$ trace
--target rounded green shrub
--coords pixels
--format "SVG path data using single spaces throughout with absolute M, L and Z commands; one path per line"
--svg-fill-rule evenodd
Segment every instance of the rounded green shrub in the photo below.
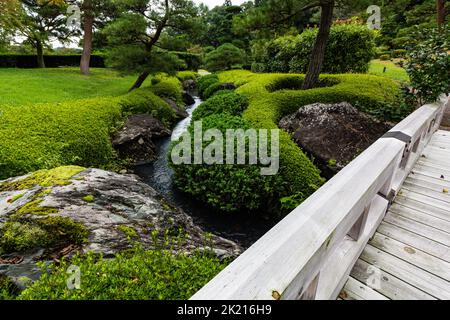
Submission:
M 355 25 L 338 25 L 332 27 L 330 33 L 326 48 L 324 62 L 321 72 L 328 73 L 344 73 L 348 72 L 357 73 L 364 73 L 368 71 L 370 60 L 376 55 L 375 38 L 375 33 L 365 26 Z M 297 36 L 287 36 L 275 39 L 268 43 L 266 49 L 266 53 L 263 57 L 263 62 L 266 67 L 266 71 L 272 72 L 297 73 L 302 73 L 306 72 L 310 59 L 310 55 L 316 39 L 318 30 L 316 29 L 308 29 Z
M 174 171 L 175 184 L 183 191 L 219 210 L 230 212 L 242 210 L 268 210 L 277 205 L 279 195 L 284 188 L 284 184 L 278 175 L 268 176 L 261 175 L 259 165 L 217 164 L 174 164 L 170 158 L 169 160 Z M 216 114 L 202 119 L 202 130 L 217 129 L 225 136 L 226 129 L 241 129 L 246 130 L 251 128 L 247 121 L 239 117 L 226 114 Z M 193 132 L 193 126 L 188 129 L 191 134 L 190 143 L 192 150 L 194 145 Z M 183 138 L 171 144 L 171 151 L 178 144 L 183 142 Z M 246 143 L 246 159 L 248 159 L 249 142 L 247 138 Z M 226 159 L 225 139 L 224 138 L 223 159 Z M 203 146 L 203 151 L 209 143 L 204 141 Z
M 163 97 L 168 98 L 173 100 L 179 104 L 183 104 L 182 94 L 182 90 L 180 81 L 174 77 L 164 77 L 157 83 L 149 87 L 150 91 L 159 97 Z
M 219 82 L 218 77 L 216 74 L 211 74 L 202 77 L 199 79 L 197 85 L 199 94 L 202 98 L 206 89 L 213 84 L 217 83 Z
M 391 59 L 390 55 L 386 54 L 382 54 L 384 55 L 380 55 L 379 59 L 383 61 L 386 61 Z
M 210 98 L 201 104 L 193 113 L 192 117 L 192 121 L 196 121 L 203 118 L 213 114 L 227 113 L 228 114 L 237 116 L 241 115 L 243 111 L 247 108 L 248 104 L 248 98 L 242 95 L 233 92 L 229 92 L 224 94 L 216 95 Z

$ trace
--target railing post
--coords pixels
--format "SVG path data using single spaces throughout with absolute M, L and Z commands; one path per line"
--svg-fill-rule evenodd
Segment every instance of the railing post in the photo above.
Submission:
M 352 226 L 347 235 L 356 241 L 359 239 L 365 227 L 370 209 L 371 205 L 371 202 L 370 204 L 366 206 L 362 213 L 353 226 Z
M 315 300 L 318 286 L 320 274 L 320 271 L 316 276 L 311 282 L 308 286 L 303 292 L 300 296 L 299 300 Z

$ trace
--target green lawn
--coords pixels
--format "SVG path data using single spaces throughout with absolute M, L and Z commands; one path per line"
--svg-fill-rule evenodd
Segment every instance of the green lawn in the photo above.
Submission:
M 30 103 L 37 103 L 58 102 L 101 96 L 118 96 L 126 93 L 136 79 L 135 75 L 123 77 L 113 70 L 105 69 L 92 69 L 90 76 L 81 75 L 78 68 L 50 68 L 48 69 L 0 69 L 0 104 L 7 104 L 18 105 Z
M 397 81 L 401 81 L 406 82 L 410 80 L 405 70 L 392 62 L 393 61 L 384 61 L 376 59 L 377 60 L 372 60 L 370 64 L 369 73 L 372 74 L 386 77 Z M 383 71 L 385 66 L 387 71 L 383 72 Z

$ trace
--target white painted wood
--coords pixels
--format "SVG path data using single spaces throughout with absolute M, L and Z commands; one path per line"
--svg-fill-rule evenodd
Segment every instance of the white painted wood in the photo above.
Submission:
M 294 299 L 305 298 L 326 299 L 335 298 L 347 280 L 352 267 L 369 239 L 374 233 L 387 209 L 388 201 L 378 195 L 390 196 L 392 191 L 397 192 L 435 131 L 438 127 L 443 108 L 443 103 L 422 106 L 391 130 L 411 136 L 410 144 L 391 137 L 379 139 L 286 217 L 275 226 L 190 299 Z M 394 261 L 401 261 L 400 266 L 405 270 L 419 272 L 410 276 L 412 286 L 423 286 L 435 297 L 447 297 L 448 282 L 390 255 L 382 253 L 383 262 L 388 270 Z M 391 212 L 389 218 L 400 227 L 407 225 L 419 225 L 430 228 L 435 234 L 428 232 L 428 236 L 438 236 L 436 241 L 445 244 L 449 239 L 438 238 L 446 233 Z M 355 224 L 361 222 L 361 234 L 354 240 L 346 236 Z M 433 169 L 427 164 L 418 170 L 426 172 L 427 179 L 435 179 Z M 426 196 L 406 190 L 414 195 L 414 201 L 427 205 Z M 437 210 L 446 211 L 439 202 L 448 203 L 438 199 L 431 199 Z M 398 241 L 393 239 L 388 243 L 389 248 L 398 249 Z M 439 275 L 447 276 L 446 272 L 436 267 L 436 263 L 431 265 Z M 370 259 L 370 250 L 367 245 L 362 256 Z M 364 210 L 371 204 L 365 224 Z M 440 161 L 442 154 L 437 154 L 432 161 Z M 364 296 L 360 291 L 354 295 Z M 405 165 L 401 167 L 403 157 Z M 425 261 L 419 260 L 425 265 Z
M 428 205 L 415 200 L 406 198 L 401 196 L 397 196 L 395 200 L 396 203 L 409 208 L 437 217 L 444 220 L 448 220 L 449 213 L 447 210 L 443 209 L 435 208 Z
M 405 190 L 419 194 L 427 197 L 431 199 L 435 199 L 444 202 L 448 203 L 449 209 L 450 207 L 450 190 L 446 189 L 445 188 L 445 193 L 443 187 L 441 187 L 438 192 L 438 190 L 434 190 L 427 188 L 419 186 L 417 186 L 408 182 L 405 182 L 402 189 Z
M 395 203 L 388 209 L 392 212 L 410 219 L 426 225 L 446 232 L 450 234 L 450 218 L 449 220 L 450 215 L 445 217 L 445 221 L 443 218 L 436 217 L 427 213 L 415 210 L 397 203 Z
M 436 191 L 436 192 L 443 193 L 445 188 L 446 189 L 450 190 L 450 184 L 443 180 L 437 180 L 432 178 L 428 180 L 419 178 L 415 175 L 411 175 L 404 181 L 415 186 L 417 186 L 425 188 Z M 450 197 L 450 192 L 449 190 L 448 196 Z
M 440 243 L 410 231 L 383 221 L 378 228 L 377 232 L 383 235 L 385 235 L 391 238 L 407 244 L 445 261 L 450 262 L 450 247 L 444 245 Z
M 392 174 L 405 145 L 396 139 L 380 139 L 365 151 L 274 227 L 195 295 L 191 299 L 272 299 L 273 290 L 279 293 L 286 299 L 297 299 L 322 268 L 327 257 L 342 241 L 347 233 L 362 213 L 364 209 L 373 199 Z
M 420 181 L 429 183 L 437 185 L 441 185 L 443 187 L 449 187 L 450 189 L 450 181 L 447 181 L 441 178 L 435 178 L 424 175 L 416 172 L 417 173 L 411 173 L 407 178 L 416 181 Z
M 404 190 L 403 188 L 399 194 L 399 195 L 408 199 L 415 200 L 422 203 L 427 205 L 428 206 L 441 209 L 444 211 L 450 211 L 450 205 L 445 201 L 434 198 L 412 191 L 408 190 L 404 188 Z
M 418 222 L 399 215 L 389 211 L 383 220 L 387 222 L 397 226 L 411 231 L 425 237 L 441 243 L 447 246 L 450 246 L 450 241 L 449 234 L 445 232 L 435 228 L 422 224 Z
M 338 296 L 347 279 L 354 264 L 360 255 L 365 245 L 373 235 L 383 218 L 387 208 L 388 204 L 387 200 L 377 196 L 374 200 L 369 211 L 368 210 L 366 226 L 357 241 L 355 241 L 349 237 L 346 237 L 339 246 L 329 258 L 321 272 L 321 280 L 317 292 L 317 299 L 333 299 Z
M 393 300 L 436 300 L 436 298 L 397 278 L 381 269 L 379 272 L 379 278 L 374 289 L 386 297 Z M 373 269 L 369 269 L 372 265 L 360 259 L 358 259 L 351 273 L 351 277 L 353 277 L 362 283 L 369 284 L 368 278 L 374 275 Z
M 361 259 L 373 265 L 403 281 L 437 298 L 446 300 L 450 299 L 450 283 L 447 281 L 394 256 L 376 248 L 371 245 L 367 245 L 361 256 Z
M 387 236 L 375 233 L 374 237 L 370 240 L 369 244 L 380 250 L 381 250 L 408 262 L 413 265 L 448 281 L 450 281 L 450 263 L 430 255 L 429 254 L 402 242 L 393 239 Z
M 348 279 L 340 295 L 340 297 L 346 300 L 351 297 L 355 300 L 388 300 L 388 298 L 369 287 L 365 284 L 357 280 L 352 277 L 348 277 Z

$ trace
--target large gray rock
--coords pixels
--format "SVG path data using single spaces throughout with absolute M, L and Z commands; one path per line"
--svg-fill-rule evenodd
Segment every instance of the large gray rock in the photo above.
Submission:
M 191 79 L 187 79 L 189 80 L 184 80 L 182 83 L 183 89 L 190 91 L 194 90 L 195 89 L 197 85 L 195 80 Z
M 188 114 L 183 107 L 179 107 L 176 102 L 168 98 L 163 97 L 162 99 L 174 110 L 178 119 L 183 119 L 189 116 L 188 115 Z
M 38 199 L 41 207 L 57 209 L 50 216 L 66 217 L 85 226 L 88 233 L 88 241 L 82 245 L 69 243 L 49 248 L 33 248 L 25 252 L 10 253 L 0 256 L 0 273 L 13 278 L 20 284 L 20 279 L 25 278 L 37 279 L 40 270 L 36 266 L 36 261 L 46 261 L 57 260 L 78 251 L 84 252 L 91 251 L 109 256 L 121 250 L 132 246 L 134 241 L 139 241 L 145 248 L 152 248 L 157 243 L 163 243 L 168 235 L 176 237 L 180 232 L 187 237 L 174 247 L 173 250 L 189 254 L 198 249 L 211 248 L 219 257 L 235 257 L 241 253 L 242 248 L 234 242 L 215 235 L 208 235 L 194 223 L 191 217 L 165 200 L 161 195 L 134 175 L 123 175 L 98 169 L 85 169 L 71 178 L 63 185 L 44 187 L 37 185 L 25 190 L 0 191 L 0 226 L 17 214 L 17 210 L 33 200 Z M 132 240 L 123 230 L 124 226 L 135 233 Z M 20 199 L 10 201 L 19 194 L 24 194 Z M 40 215 L 31 215 L 31 219 L 41 219 Z M 28 176 L 15 178 L 15 181 L 24 179 Z
M 188 93 L 190 92 L 184 91 L 182 93 L 183 98 L 183 102 L 188 106 L 189 106 L 195 103 L 195 99 L 191 96 L 192 95 Z
M 121 158 L 125 158 L 131 160 L 131 163 L 137 165 L 150 162 L 156 158 L 156 148 L 155 141 L 160 138 L 171 135 L 171 131 L 164 126 L 158 119 L 146 114 L 131 115 L 124 126 L 113 138 L 112 143 L 114 147 L 118 151 Z
M 313 156 L 326 176 L 331 176 L 342 168 L 391 128 L 390 126 L 375 119 L 359 111 L 348 103 L 344 102 L 335 104 L 324 104 L 318 103 L 304 106 L 299 108 L 298 111 L 281 119 L 278 126 L 291 133 L 293 138 L 301 148 Z

